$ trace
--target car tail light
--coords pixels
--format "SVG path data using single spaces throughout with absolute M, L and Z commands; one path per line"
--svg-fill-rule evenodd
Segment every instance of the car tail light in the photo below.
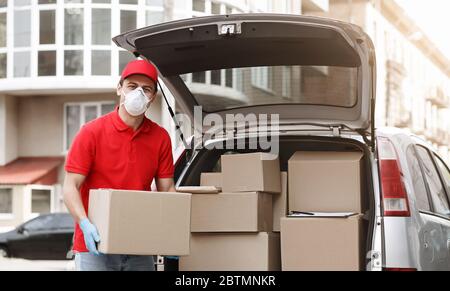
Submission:
M 410 217 L 410 212 L 407 194 L 403 180 L 403 176 L 396 151 L 393 144 L 389 139 L 380 137 L 378 139 L 379 164 L 380 168 L 381 186 L 382 197 L 384 209 L 384 216 L 406 217 Z
M 418 270 L 414 268 L 385 268 L 382 270 L 390 272 L 414 272 Z

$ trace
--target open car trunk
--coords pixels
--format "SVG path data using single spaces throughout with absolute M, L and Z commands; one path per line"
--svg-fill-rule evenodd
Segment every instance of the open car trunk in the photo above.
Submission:
M 365 270 L 366 266 L 369 262 L 366 258 L 366 254 L 371 251 L 375 216 L 375 207 L 371 161 L 371 154 L 368 146 L 356 140 L 352 139 L 333 137 L 322 137 L 286 136 L 280 137 L 280 151 L 279 158 L 281 171 L 288 171 L 288 161 L 295 152 L 300 151 L 311 151 L 356 152 L 363 153 L 361 172 L 362 192 L 362 201 L 365 201 L 363 207 L 365 210 L 362 220 L 362 231 L 363 237 L 360 252 L 361 270 Z M 221 155 L 230 151 L 213 149 L 214 150 L 201 149 L 193 158 L 188 167 L 183 167 L 184 163 L 179 164 L 178 178 L 177 186 L 196 186 L 200 185 L 200 177 L 202 172 L 221 172 Z M 233 151 L 236 153 L 242 153 L 257 152 L 262 150 L 257 149 L 253 150 Z M 323 183 L 327 180 L 325 179 L 316 183 Z M 334 239 L 330 237 L 330 243 Z
M 119 46 L 154 63 L 160 71 L 162 80 L 173 95 L 180 110 L 194 120 L 195 110 L 200 106 L 202 114 L 215 113 L 223 118 L 228 114 L 277 114 L 279 118 L 276 125 L 309 125 L 313 127 L 320 127 L 322 131 L 339 130 L 345 132 L 358 133 L 366 138 L 365 142 L 373 147 L 375 95 L 375 56 L 373 43 L 360 27 L 351 24 L 329 19 L 290 15 L 266 14 L 233 14 L 187 19 L 165 23 L 136 30 L 114 37 L 114 42 Z M 210 128 L 203 126 L 203 133 Z

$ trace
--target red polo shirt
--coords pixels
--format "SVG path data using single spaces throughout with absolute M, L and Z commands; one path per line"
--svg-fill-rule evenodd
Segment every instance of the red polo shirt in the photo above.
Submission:
M 126 125 L 119 116 L 117 108 L 113 112 L 85 124 L 75 138 L 67 157 L 65 167 L 66 172 L 83 174 L 86 178 L 80 189 L 82 201 L 87 214 L 88 212 L 89 189 L 105 188 L 149 191 L 154 178 L 172 178 L 174 172 L 172 152 L 170 137 L 166 131 L 155 123 L 146 118 L 136 132 Z M 82 231 L 76 224 L 73 251 L 78 252 L 87 252 Z

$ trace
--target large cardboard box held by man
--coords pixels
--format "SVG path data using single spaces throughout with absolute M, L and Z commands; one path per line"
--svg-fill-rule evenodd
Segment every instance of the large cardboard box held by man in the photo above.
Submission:
M 99 252 L 107 254 L 150 255 L 169 255 L 180 256 L 189 255 L 191 202 L 191 194 L 177 193 L 154 192 L 101 189 L 90 191 L 88 216 L 92 223 L 97 227 L 101 240 L 98 246 Z
M 231 233 L 227 234 L 199 233 L 192 234 L 191 245 L 191 254 L 185 257 L 181 257 L 179 263 L 179 271 L 278 271 L 281 269 L 280 256 L 280 234 L 261 232 L 259 233 Z
M 272 211 L 272 195 L 260 192 L 251 192 L 247 193 L 232 193 L 206 194 L 192 194 L 191 232 L 249 232 L 272 231 L 272 222 L 273 218 Z
M 319 217 L 290 217 L 282 218 L 281 223 L 281 241 L 282 267 L 283 271 L 356 271 L 361 269 L 363 254 L 363 231 L 361 215 L 355 215 L 347 218 L 343 217 L 339 218 Z
M 225 192 L 253 192 L 255 191 L 273 193 L 281 193 L 280 174 L 280 166 L 278 156 L 271 154 L 258 152 L 259 153 L 221 155 L 221 159 L 223 186 L 221 191 Z
M 314 152 L 298 151 L 288 160 L 288 171 L 289 211 L 320 212 L 350 212 L 361 213 L 365 211 L 362 186 L 362 160 L 363 154 L 358 152 Z

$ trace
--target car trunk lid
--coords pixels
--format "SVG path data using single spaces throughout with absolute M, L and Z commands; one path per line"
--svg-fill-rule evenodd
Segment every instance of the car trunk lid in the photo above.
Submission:
M 224 119 L 224 128 L 231 128 L 237 123 L 227 124 L 225 116 L 229 114 L 245 116 L 251 113 L 257 116 L 277 114 L 278 118 L 270 121 L 279 125 L 318 127 L 335 134 L 341 130 L 356 132 L 366 137 L 367 143 L 373 144 L 375 93 L 375 60 L 373 44 L 370 39 L 359 27 L 334 20 L 291 15 L 255 14 L 240 14 L 203 17 L 169 22 L 132 31 L 116 36 L 113 40 L 119 46 L 135 54 L 152 61 L 160 70 L 161 78 L 173 94 L 181 109 L 194 119 L 196 106 L 202 106 L 201 113 L 216 113 Z M 210 128 L 204 127 L 203 133 Z

